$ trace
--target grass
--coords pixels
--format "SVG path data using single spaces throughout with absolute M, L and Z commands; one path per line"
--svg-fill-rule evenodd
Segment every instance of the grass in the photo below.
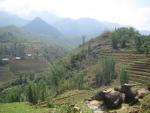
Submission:
M 0 103 L 0 113 L 80 113 L 78 112 L 72 112 L 72 108 L 69 106 L 74 104 L 78 107 L 79 107 L 82 112 L 83 113 L 92 113 L 92 112 L 86 105 L 84 101 L 84 99 L 89 97 L 89 96 L 93 95 L 94 92 L 89 90 L 72 90 L 70 91 L 64 92 L 64 93 L 56 97 L 53 102 L 52 102 L 50 106 L 47 106 L 47 102 L 46 104 L 45 102 L 46 106 L 44 107 L 41 106 L 43 105 L 32 105 L 26 102 L 22 102 L 6 103 Z
M 69 104 L 70 105 L 74 104 L 78 107 L 79 107 L 82 112 L 83 113 L 92 113 L 92 111 L 86 106 L 88 105 L 86 105 L 84 100 L 87 98 L 92 96 L 92 94 L 93 96 L 95 91 L 89 90 L 70 90 L 72 91 L 68 91 L 58 96 L 54 99 L 54 103 L 57 103 L 59 105 L 60 103 L 61 107 L 60 107 L 61 109 L 59 110 L 63 109 L 62 112 L 64 109 L 65 107 L 64 106 L 65 104 Z
M 144 98 L 143 102 L 142 103 L 141 109 L 142 107 L 142 109 L 140 113 L 150 113 L 150 94 L 145 97 Z
M 82 101 L 87 98 L 92 96 L 94 92 L 90 90 L 69 90 L 71 91 L 66 91 L 66 92 L 62 94 L 57 96 L 57 97 L 53 99 L 53 102 L 56 104 L 67 104 L 65 103 L 72 104 L 77 104 L 77 103 Z
M 32 106 L 28 103 L 24 103 L 22 102 L 20 103 L 10 103 L 2 104 L 1 102 L 0 107 L 0 113 L 50 113 L 51 112 L 49 108 L 43 108 Z
M 80 108 L 80 109 L 82 112 L 83 113 L 92 113 L 92 111 L 86 106 L 88 105 L 86 105 L 84 100 L 87 98 L 92 96 L 92 94 L 93 96 L 95 91 L 87 90 L 69 90 L 71 91 L 67 91 L 62 94 L 57 96 L 57 97 L 53 99 L 53 103 L 56 109 L 56 113 L 71 113 L 69 112 L 68 112 L 70 108 L 70 105 L 75 105 Z

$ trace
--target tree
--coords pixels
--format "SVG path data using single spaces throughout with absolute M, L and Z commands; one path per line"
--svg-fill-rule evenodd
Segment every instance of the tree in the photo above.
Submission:
M 145 38 L 144 36 L 144 39 L 143 43 L 141 47 L 142 51 L 147 55 L 150 51 L 150 36 L 146 36 Z
M 66 69 L 64 63 L 62 61 L 55 63 L 56 64 L 52 63 L 50 64 L 49 73 L 49 84 L 52 88 L 57 89 L 59 87 L 60 81 L 64 79 L 66 76 L 66 72 L 67 74 Z
M 116 78 L 115 67 L 115 62 L 112 57 L 106 57 L 102 58 L 102 61 L 99 66 L 100 69 L 96 70 L 96 75 L 95 73 L 96 77 L 96 81 L 97 85 L 109 85 L 111 81 L 112 80 Z
M 83 87 L 84 80 L 84 76 L 83 73 L 79 73 L 75 75 L 75 80 L 74 80 L 76 85 L 78 89 L 82 89 Z
M 28 95 L 28 101 L 32 103 L 34 102 L 33 97 L 32 87 L 32 83 L 30 83 L 28 87 L 28 92 L 27 97 Z
M 28 101 L 34 104 L 38 103 L 39 98 L 39 94 L 38 85 L 36 83 L 32 82 L 30 82 L 28 86 L 27 93 Z
M 42 79 L 41 79 L 38 84 L 38 89 L 40 94 L 38 95 L 41 97 L 39 97 L 41 101 L 44 101 L 47 95 L 47 86 L 46 82 Z
M 142 38 L 144 37 L 137 35 L 139 36 L 136 36 L 134 40 L 135 42 L 135 47 L 138 52 L 142 52 L 142 51 L 141 47 L 143 43 L 143 39 Z
M 126 65 L 122 65 L 121 70 L 120 77 L 120 81 L 121 85 L 126 84 L 124 83 L 128 83 L 128 78 L 127 69 Z
M 118 49 L 118 41 L 116 37 L 114 35 L 112 38 L 112 45 L 113 49 Z
M 132 27 L 128 28 L 123 27 L 121 28 L 116 29 L 114 32 L 113 31 L 111 35 L 110 35 L 112 38 L 112 45 L 113 49 L 124 48 L 128 47 L 130 45 L 126 45 L 133 42 L 132 40 L 136 39 L 135 38 L 135 37 L 140 36 L 139 32 L 137 31 L 133 28 Z
M 84 58 L 85 58 L 87 54 L 85 46 L 85 42 L 86 36 L 82 36 L 82 43 L 81 47 L 82 47 L 81 53 L 81 57 Z

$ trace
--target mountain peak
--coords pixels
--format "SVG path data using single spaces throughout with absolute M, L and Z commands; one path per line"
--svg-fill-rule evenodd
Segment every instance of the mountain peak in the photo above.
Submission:
M 42 18 L 38 17 L 34 18 L 30 23 L 31 25 L 31 23 L 42 24 L 40 23 L 44 24 L 48 24 L 47 25 L 49 24 L 45 22 Z
M 54 37 L 59 37 L 61 34 L 56 28 L 51 25 L 50 25 L 42 19 L 39 17 L 37 17 L 31 21 L 26 25 L 23 27 L 24 29 L 32 33 L 40 34 L 49 36 Z

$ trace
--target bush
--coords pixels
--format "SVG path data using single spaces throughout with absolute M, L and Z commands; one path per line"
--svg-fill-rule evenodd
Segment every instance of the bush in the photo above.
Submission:
M 54 108 L 56 106 L 54 104 L 50 103 L 48 103 L 47 106 L 49 108 Z
M 3 90 L 0 94 L 0 102 L 5 102 L 3 103 L 10 102 L 19 102 L 21 98 L 20 98 L 22 94 L 23 90 L 22 90 L 21 86 L 16 86 L 14 87 L 8 88 Z

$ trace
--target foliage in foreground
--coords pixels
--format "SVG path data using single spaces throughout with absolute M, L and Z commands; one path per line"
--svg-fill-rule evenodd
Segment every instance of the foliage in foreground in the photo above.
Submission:
M 68 69 L 67 69 L 66 65 L 62 62 L 57 62 L 59 63 L 51 64 L 50 67 L 49 72 L 48 81 L 50 88 L 55 90 L 56 91 L 58 92 L 56 93 L 61 93 L 63 91 L 71 89 L 80 89 L 84 88 L 83 83 L 84 85 L 84 81 L 83 77 L 84 77 L 83 73 L 76 70 L 72 71 Z
M 22 102 L 26 101 L 36 104 L 42 101 L 45 101 L 47 97 L 49 97 L 54 96 L 63 92 L 66 90 L 75 89 L 80 89 L 84 88 L 84 77 L 82 72 L 75 71 L 71 71 L 66 68 L 63 62 L 58 62 L 54 64 L 51 64 L 50 66 L 50 70 L 49 68 L 48 73 L 41 73 L 43 74 L 39 77 L 36 77 L 36 74 L 33 74 L 33 76 L 29 76 L 29 78 L 28 79 L 25 75 L 24 79 L 22 76 L 16 80 L 16 84 L 15 82 L 12 87 L 7 88 L 0 92 L 0 102 L 5 102 L 3 103 L 10 102 Z
M 51 110 L 47 108 L 42 108 L 29 105 L 31 104 L 25 103 L 8 103 L 4 104 L 0 104 L 0 113 L 49 113 Z
M 34 80 L 30 80 L 24 83 L 24 80 L 18 80 L 19 82 L 20 83 L 16 85 L 3 90 L 3 91 L 0 92 L 0 102 L 6 103 L 11 102 L 21 102 L 28 101 L 34 104 L 38 103 L 40 101 L 44 101 L 47 96 L 48 96 L 48 88 L 46 84 L 45 80 L 41 79 L 36 79 Z

